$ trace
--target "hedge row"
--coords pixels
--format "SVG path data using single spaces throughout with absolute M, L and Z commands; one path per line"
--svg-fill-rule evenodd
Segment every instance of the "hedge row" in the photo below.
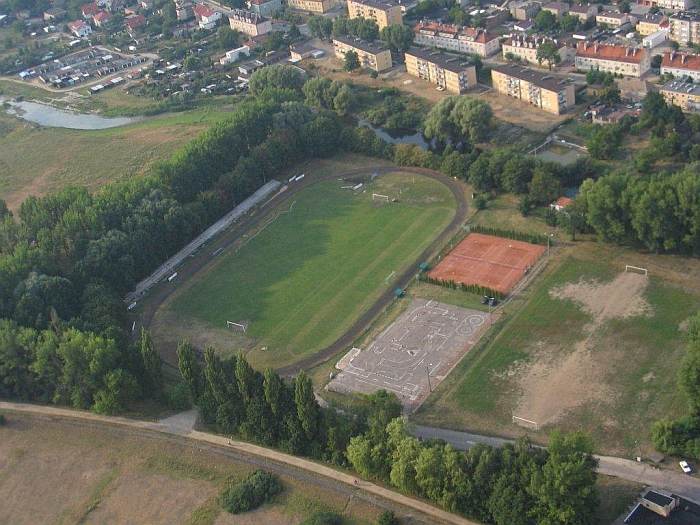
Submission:
M 475 284 L 468 284 L 455 282 L 454 280 L 444 280 L 431 277 L 424 273 L 419 275 L 419 280 L 432 284 L 442 286 L 448 288 L 476 294 L 479 295 L 486 295 L 490 297 L 494 297 L 500 300 L 504 298 L 504 294 L 491 288 Z
M 543 245 L 547 245 L 547 236 L 543 234 L 530 233 L 513 230 L 506 230 L 497 228 L 487 227 L 479 225 L 470 225 L 470 232 L 507 238 L 520 241 Z M 554 240 L 549 241 L 553 244 Z

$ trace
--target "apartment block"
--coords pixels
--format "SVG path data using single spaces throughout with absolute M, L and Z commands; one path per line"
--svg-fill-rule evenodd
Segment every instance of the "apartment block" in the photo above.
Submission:
M 669 52 L 664 52 L 660 70 L 662 74 L 670 74 L 679 79 L 685 79 L 689 77 L 695 82 L 700 83 L 700 55 L 673 51 Z
M 276 13 L 282 9 L 282 0 L 248 0 L 247 5 L 249 10 L 263 17 L 271 18 Z
M 674 80 L 662 86 L 660 92 L 668 104 L 672 104 L 680 107 L 683 111 L 690 112 L 700 112 L 700 85 L 693 83 L 685 82 Z
M 290 8 L 318 14 L 326 13 L 336 6 L 335 0 L 287 0 L 287 4 Z
M 657 7 L 661 9 L 666 9 L 676 11 L 683 11 L 691 8 L 694 4 L 693 0 L 640 0 L 639 3 L 646 6 L 653 7 Z
M 400 4 L 393 0 L 347 0 L 347 5 L 349 18 L 363 18 L 372 20 L 376 22 L 380 30 L 392 24 L 402 24 L 402 10 Z
M 575 56 L 575 50 L 551 38 L 534 35 L 530 36 L 522 35 L 517 35 L 507 39 L 501 43 L 502 53 L 504 58 L 510 58 L 506 55 L 511 55 L 520 59 L 520 61 L 532 64 L 539 65 L 537 58 L 537 50 L 544 42 L 551 42 L 555 44 L 559 50 L 559 55 L 562 62 L 570 61 Z
M 477 78 L 475 65 L 463 57 L 449 55 L 444 52 L 413 47 L 405 53 L 405 63 L 408 74 L 430 82 L 447 91 L 454 94 L 460 94 L 477 85 Z
M 647 36 L 662 30 L 669 28 L 669 22 L 667 17 L 660 13 L 653 14 L 648 14 L 638 20 L 635 30 L 643 37 Z
M 492 83 L 494 88 L 498 93 L 518 99 L 550 113 L 560 114 L 575 105 L 575 93 L 573 85 L 563 80 L 559 80 L 549 75 L 520 66 L 508 65 L 506 66 L 497 66 L 491 70 Z
M 537 14 L 541 9 L 542 3 L 530 0 L 520 0 L 522 1 L 511 2 L 509 6 L 510 13 L 513 18 L 517 20 L 522 21 L 530 19 L 534 19 Z
M 609 27 L 616 28 L 628 23 L 634 26 L 637 22 L 637 18 L 628 14 L 612 11 L 604 11 L 596 14 L 596 24 L 599 25 L 603 24 Z
M 250 36 L 254 37 L 263 35 L 271 31 L 272 27 L 271 21 L 253 12 L 240 9 L 232 9 L 229 17 L 229 21 L 231 29 L 236 30 Z
M 583 24 L 591 20 L 595 19 L 598 12 L 598 6 L 595 4 L 572 4 L 569 8 L 568 12 L 570 16 L 574 16 L 578 18 Z
M 343 61 L 346 53 L 351 50 L 356 52 L 360 61 L 361 67 L 371 69 L 379 72 L 392 68 L 392 63 L 391 54 L 389 48 L 383 44 L 378 42 L 367 42 L 362 40 L 349 37 L 335 37 L 333 41 L 335 57 Z
M 575 63 L 576 69 L 584 71 L 597 70 L 634 77 L 641 77 L 650 69 L 650 56 L 647 50 L 620 45 L 614 45 L 585 42 L 577 43 Z
M 461 53 L 476 54 L 482 57 L 487 57 L 497 53 L 500 48 L 500 43 L 498 37 L 482 29 L 465 27 L 449 24 L 444 24 L 434 21 L 424 21 L 417 24 L 414 28 L 415 38 L 414 42 L 419 45 L 438 48 Z
M 683 45 L 696 44 L 700 43 L 700 12 L 686 11 L 673 14 L 669 17 L 670 31 L 669 38 Z
M 542 9 L 550 12 L 555 15 L 556 19 L 561 19 L 562 16 L 569 11 L 569 4 L 564 2 L 558 2 L 554 1 L 556 2 L 551 2 L 544 5 Z

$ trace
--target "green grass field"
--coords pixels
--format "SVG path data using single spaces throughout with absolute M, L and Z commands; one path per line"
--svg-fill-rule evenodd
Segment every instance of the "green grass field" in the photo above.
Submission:
M 210 272 L 190 280 L 167 307 L 176 321 L 194 319 L 212 329 L 226 327 L 226 321 L 250 320 L 247 337 L 254 339 L 249 357 L 255 366 L 283 366 L 323 348 L 334 341 L 390 284 L 386 279 L 394 272 L 399 273 L 415 260 L 454 216 L 455 202 L 447 187 L 436 181 L 421 176 L 395 173 L 379 178 L 363 193 L 356 195 L 340 186 L 348 184 L 340 181 L 321 182 L 302 191 L 295 197 L 291 212 L 279 214 L 278 218 L 245 245 L 234 255 L 224 256 Z M 399 203 L 378 204 L 370 199 L 373 192 L 398 196 L 399 187 L 402 191 Z
M 90 131 L 37 127 L 0 112 L 0 198 L 5 199 L 12 208 L 16 208 L 28 195 L 43 195 L 72 184 L 82 185 L 95 189 L 110 181 L 141 174 L 156 161 L 167 158 L 178 148 L 191 140 L 213 122 L 224 117 L 226 113 L 209 110 L 197 110 L 188 112 L 150 118 L 132 125 L 104 130 Z
M 574 370 L 568 378 L 573 382 L 580 376 L 590 380 L 590 388 L 602 394 L 571 408 L 561 417 L 540 431 L 537 439 L 544 440 L 549 429 L 556 427 L 567 430 L 582 429 L 590 433 L 601 450 L 610 453 L 631 454 L 639 444 L 643 450 L 650 451 L 649 428 L 656 419 L 680 414 L 686 405 L 675 387 L 679 361 L 684 352 L 683 321 L 700 308 L 700 295 L 677 283 L 664 279 L 662 271 L 655 268 L 642 295 L 649 308 L 647 314 L 608 319 L 591 330 L 592 316 L 573 300 L 561 300 L 550 295 L 550 291 L 570 283 L 587 282 L 610 283 L 621 271 L 631 255 L 623 250 L 608 246 L 585 243 L 562 251 L 551 263 L 544 275 L 530 287 L 520 305 L 508 306 L 505 315 L 438 388 L 416 415 L 417 422 L 515 436 L 526 430 L 511 423 L 511 415 L 519 410 L 519 403 L 531 384 L 521 382 L 529 367 L 540 366 L 550 384 L 542 398 L 571 395 L 564 375 L 547 366 L 564 361 L 575 352 L 583 339 L 588 336 L 593 365 Z M 673 260 L 646 256 L 662 264 L 675 262 Z

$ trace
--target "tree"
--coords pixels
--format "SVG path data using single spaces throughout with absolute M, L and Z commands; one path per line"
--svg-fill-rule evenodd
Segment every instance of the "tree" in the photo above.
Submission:
M 276 64 L 261 69 L 252 74 L 249 81 L 249 92 L 254 95 L 260 95 L 265 89 L 272 88 L 283 88 L 292 90 L 296 92 L 300 92 L 305 81 L 305 76 L 298 68 L 281 64 Z
M 557 46 L 552 40 L 547 40 L 542 42 L 537 49 L 536 56 L 538 63 L 541 65 L 543 61 L 547 61 L 550 71 L 553 65 L 557 64 L 562 60 Z
M 139 347 L 143 369 L 143 381 L 145 392 L 149 395 L 155 398 L 159 398 L 162 396 L 164 383 L 163 379 L 161 358 L 155 350 L 151 336 L 143 327 L 140 335 Z
M 298 418 L 302 428 L 304 431 L 308 440 L 312 440 L 317 436 L 319 424 L 320 411 L 314 395 L 311 379 L 302 371 L 295 377 L 294 400 Z
M 492 127 L 492 111 L 488 103 L 481 100 L 455 96 L 444 99 L 434 106 L 425 118 L 424 125 L 424 133 L 428 139 L 434 138 L 443 143 L 450 142 L 455 146 L 466 143 L 473 144 L 486 140 Z
M 193 400 L 198 401 L 202 394 L 204 389 L 203 380 L 203 373 L 195 352 L 193 346 L 187 341 L 182 341 L 177 346 L 178 365 L 181 375 L 184 381 L 189 387 Z
M 238 47 L 239 43 L 240 34 L 236 31 L 232 30 L 229 25 L 221 25 L 217 31 L 217 39 L 220 50 L 230 50 Z
M 380 33 L 380 37 L 390 48 L 395 53 L 403 53 L 409 49 L 413 43 L 415 34 L 410 27 L 404 25 L 392 24 L 382 29 Z
M 308 26 L 311 33 L 314 36 L 321 39 L 330 39 L 333 33 L 333 22 L 330 18 L 322 16 L 312 15 L 308 21 Z
M 541 165 L 536 167 L 533 173 L 532 179 L 529 185 L 529 193 L 533 203 L 541 205 L 548 204 L 557 198 L 561 193 L 561 185 L 559 180 L 551 170 Z
M 355 51 L 349 50 L 345 53 L 344 60 L 344 69 L 349 72 L 354 71 L 360 68 L 360 63 L 358 55 Z
M 539 11 L 534 20 L 534 25 L 537 30 L 545 32 L 554 30 L 556 28 L 557 22 L 555 15 L 551 12 L 543 9 Z
M 579 18 L 569 13 L 564 13 L 559 21 L 559 25 L 562 31 L 566 32 L 570 32 L 574 31 L 578 27 L 580 23 Z
M 381 513 L 377 521 L 377 525 L 401 525 L 398 519 L 395 515 L 393 511 L 388 510 Z
M 619 9 L 621 13 L 630 13 L 631 9 L 631 6 L 629 0 L 622 0 L 619 5 Z

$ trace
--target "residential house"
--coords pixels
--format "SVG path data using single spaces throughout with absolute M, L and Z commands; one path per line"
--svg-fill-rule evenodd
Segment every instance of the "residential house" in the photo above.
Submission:
M 473 62 L 462 56 L 449 55 L 440 51 L 434 51 L 413 47 L 404 54 L 407 73 L 437 85 L 439 89 L 458 95 L 476 86 L 477 82 L 476 68 Z
M 93 32 L 89 24 L 83 20 L 76 20 L 67 24 L 69 31 L 78 38 L 83 38 L 88 36 Z
M 663 74 L 670 74 L 679 79 L 685 79 L 688 77 L 694 82 L 700 83 L 700 55 L 686 53 L 675 51 L 670 51 L 663 54 L 660 72 Z
M 221 11 L 216 11 L 204 4 L 196 4 L 193 9 L 194 15 L 200 29 L 210 30 L 215 28 L 222 16 Z
M 112 19 L 112 15 L 106 11 L 99 11 L 93 18 L 93 22 L 97 28 L 102 28 Z
M 94 3 L 90 3 L 88 4 L 83 4 L 81 7 L 81 14 L 84 20 L 91 20 L 101 9 Z
M 239 9 L 233 9 L 229 17 L 229 21 L 231 29 L 236 30 L 250 36 L 255 37 L 263 35 L 270 32 L 272 29 L 272 25 L 270 20 L 250 11 Z
M 653 14 L 647 14 L 638 20 L 635 30 L 643 37 L 650 35 L 664 29 L 670 30 L 669 22 L 667 17 L 661 13 L 655 13 Z
M 347 0 L 347 7 L 350 19 L 362 17 L 376 22 L 380 30 L 390 25 L 395 24 L 399 25 L 402 24 L 402 12 L 400 4 L 394 0 Z
M 68 12 L 64 9 L 56 7 L 51 8 L 46 10 L 43 14 L 43 20 L 48 22 L 51 21 L 59 21 L 65 18 Z
M 563 211 L 574 203 L 573 199 L 565 196 L 561 196 L 554 202 L 550 204 L 550 208 L 557 212 Z
M 669 35 L 670 39 L 682 45 L 700 44 L 700 12 L 690 11 L 684 11 L 675 13 L 669 17 L 670 31 Z
M 482 57 L 487 57 L 497 53 L 500 48 L 500 43 L 497 35 L 488 33 L 485 29 L 465 27 L 449 24 L 444 24 L 434 21 L 421 21 L 414 27 L 415 39 L 416 44 L 428 47 L 434 47 L 451 51 L 478 55 Z
M 143 14 L 133 16 L 129 17 L 124 20 L 124 24 L 128 33 L 133 37 L 146 25 L 146 20 Z
M 347 52 L 352 50 L 357 53 L 361 66 L 379 72 L 392 68 L 392 63 L 391 54 L 388 47 L 379 41 L 373 42 L 367 42 L 362 40 L 349 37 L 334 37 L 333 42 L 336 59 L 344 60 Z
M 597 70 L 634 77 L 641 77 L 650 69 L 650 57 L 648 51 L 643 49 L 613 44 L 603 44 L 587 42 L 581 42 L 577 44 L 576 51 L 575 65 L 576 69 L 584 71 Z
M 575 105 L 575 95 L 574 86 L 567 81 L 558 79 L 545 73 L 514 65 L 507 65 L 493 67 L 491 71 L 492 85 L 498 93 L 512 97 L 532 105 L 549 113 L 561 114 Z
M 552 38 L 535 35 L 516 35 L 506 39 L 501 43 L 502 53 L 504 58 L 516 57 L 521 61 L 530 64 L 541 65 L 537 58 L 537 50 L 544 42 L 550 42 L 557 46 L 561 62 L 571 61 L 575 55 L 574 49 Z
M 265 18 L 272 18 L 276 13 L 282 9 L 282 0 L 248 0 L 247 5 L 249 10 Z

